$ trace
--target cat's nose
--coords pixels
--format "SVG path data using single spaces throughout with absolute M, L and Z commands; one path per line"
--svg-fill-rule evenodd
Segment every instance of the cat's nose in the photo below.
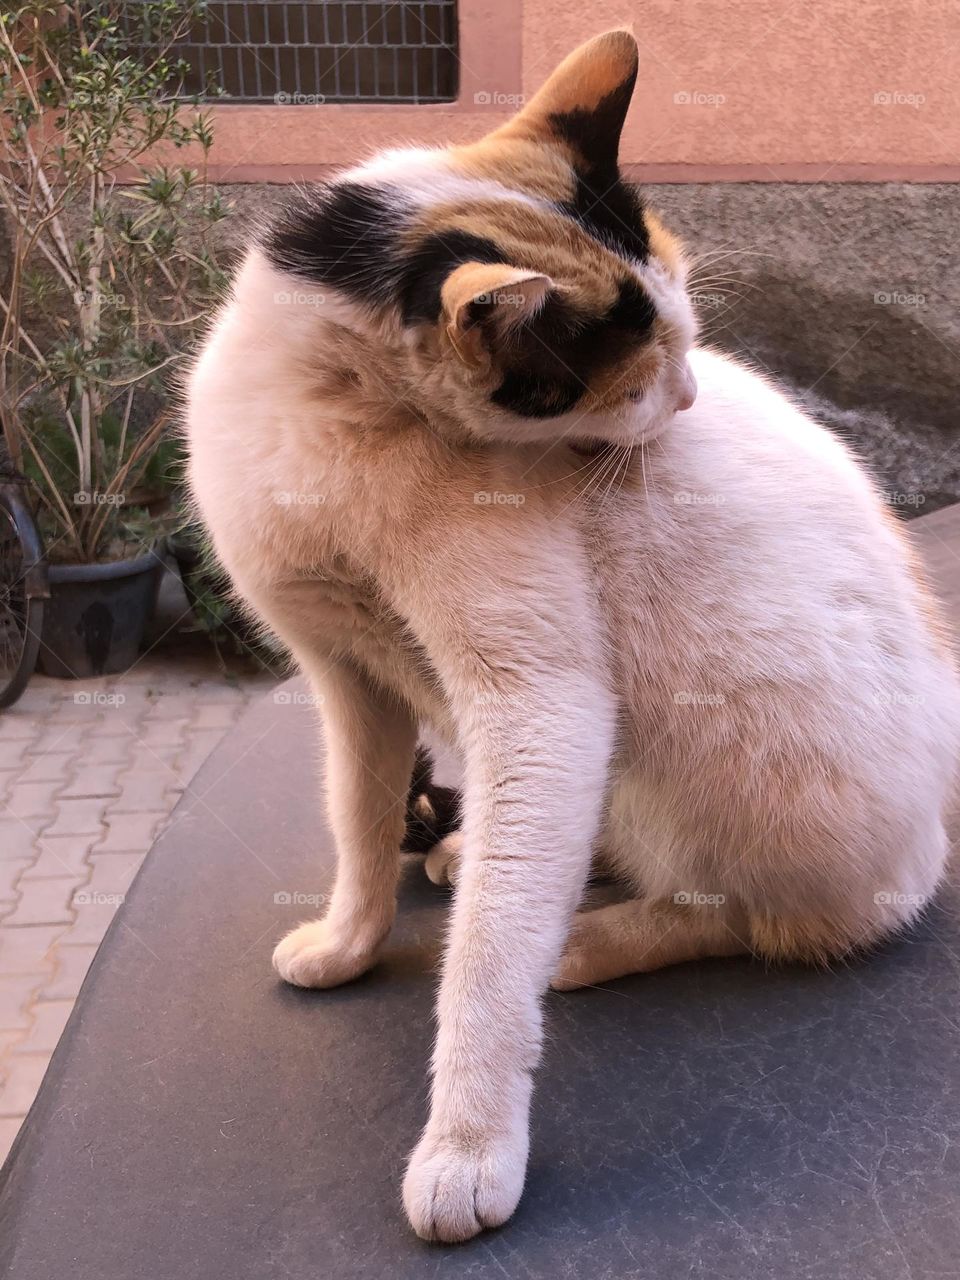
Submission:
M 678 391 L 678 397 L 677 411 L 689 410 L 695 402 L 697 394 L 697 385 L 695 377 L 688 362 L 685 360 L 680 377 L 680 385 Z

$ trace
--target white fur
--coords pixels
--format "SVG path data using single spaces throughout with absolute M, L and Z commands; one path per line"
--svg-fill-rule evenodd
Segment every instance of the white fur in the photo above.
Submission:
M 494 180 L 471 177 L 455 170 L 447 150 L 424 148 L 397 148 L 381 152 L 365 162 L 339 174 L 336 182 L 348 182 L 371 186 L 396 185 L 421 208 L 460 201 L 499 200 L 535 208 L 549 208 L 549 201 L 526 193 L 518 192 Z

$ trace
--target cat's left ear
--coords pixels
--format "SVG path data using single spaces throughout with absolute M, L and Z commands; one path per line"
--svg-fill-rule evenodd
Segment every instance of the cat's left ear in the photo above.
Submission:
M 509 338 L 510 332 L 538 313 L 554 285 L 549 276 L 503 264 L 488 264 L 468 262 L 455 269 L 446 279 L 441 290 L 441 307 L 446 334 L 460 359 L 467 364 L 479 364 L 485 351 Z

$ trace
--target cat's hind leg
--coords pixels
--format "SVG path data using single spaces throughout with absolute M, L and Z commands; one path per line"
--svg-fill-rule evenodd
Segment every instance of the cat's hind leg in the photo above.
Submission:
M 635 899 L 575 915 L 565 951 L 550 986 L 563 992 L 696 959 L 744 954 L 751 951 L 746 915 L 741 909 L 726 902 L 690 902 L 687 894 L 679 894 L 672 900 Z

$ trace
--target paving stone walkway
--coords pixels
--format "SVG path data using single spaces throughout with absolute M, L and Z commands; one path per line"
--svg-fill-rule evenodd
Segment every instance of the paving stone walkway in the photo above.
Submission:
M 0 715 L 0 1163 L 33 1099 L 96 949 L 153 841 L 200 766 L 252 698 L 271 687 L 274 678 L 245 665 L 226 675 L 212 650 L 204 643 L 184 648 L 168 644 L 144 656 L 130 673 L 98 680 L 66 682 L 35 676 L 20 703 Z

